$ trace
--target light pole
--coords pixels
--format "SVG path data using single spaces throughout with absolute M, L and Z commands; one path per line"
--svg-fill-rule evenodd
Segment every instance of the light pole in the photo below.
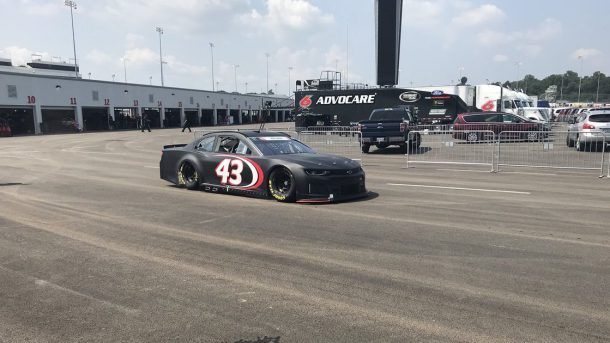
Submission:
M 149 76 L 149 84 L 152 85 L 152 76 Z
M 164 32 L 162 28 L 160 27 L 156 27 L 156 30 L 159 34 L 159 46 L 160 58 L 160 62 L 161 82 L 161 86 L 164 86 L 163 65 L 162 52 L 162 43 L 161 39 Z
M 248 82 L 245 82 L 245 92 L 247 95 L 248 91 Z
M 517 62 L 515 63 L 517 70 L 517 79 L 516 90 L 518 91 L 519 89 L 520 67 L 522 64 L 522 62 Z
M 212 82 L 212 88 L 213 92 L 215 90 L 214 87 L 215 82 L 214 79 L 214 53 L 213 49 L 214 47 L 214 43 L 210 42 L 209 44 L 211 52 L 211 62 L 212 66 L 211 70 Z
M 114 83 L 115 79 L 115 74 L 112 74 L 112 80 Z
M 578 59 L 580 62 L 580 74 L 579 83 L 578 94 L 578 98 L 577 102 L 580 103 L 581 91 L 582 78 L 583 68 L 583 56 L 579 55 L 578 58 Z
M 75 77 L 78 78 L 78 67 L 76 54 L 75 39 L 74 25 L 73 16 L 73 10 L 77 10 L 77 6 L 76 2 L 69 0 L 65 0 L 64 4 L 69 7 L 70 7 L 71 20 L 72 34 L 73 42 L 74 62 L 75 64 L 74 69 L 75 73 Z
M 564 72 L 561 76 L 561 80 L 560 93 L 560 99 L 563 100 L 563 89 L 564 77 L 565 73 Z
M 219 90 L 220 89 L 219 85 L 219 81 L 217 81 L 216 84 L 216 90 Z
M 293 67 L 288 67 L 288 94 L 289 98 L 291 94 L 291 72 L 293 69 Z
M 270 55 L 269 53 L 265 53 L 266 59 L 266 93 L 268 93 L 269 89 L 269 59 Z
M 459 80 L 461 80 L 465 68 L 462 66 L 458 68 L 459 74 Z
M 237 64 L 235 64 L 233 65 L 234 69 L 234 74 L 235 88 L 235 92 L 237 92 L 237 68 L 241 65 Z
M 600 102 L 599 101 L 599 91 L 600 81 L 601 71 L 598 71 L 598 79 L 597 86 L 596 99 L 596 103 Z
M 277 93 L 277 83 L 275 83 L 274 86 L 274 93 L 278 94 Z
M 91 72 L 88 73 L 88 78 L 91 79 Z
M 124 72 L 124 82 L 127 83 L 126 70 L 126 62 L 127 58 L 123 57 L 122 60 L 123 58 Z

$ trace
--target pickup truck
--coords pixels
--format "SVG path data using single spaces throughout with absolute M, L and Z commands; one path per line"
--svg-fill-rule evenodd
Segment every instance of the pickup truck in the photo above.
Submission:
M 361 145 L 363 153 L 368 153 L 372 145 L 383 148 L 393 145 L 397 145 L 404 149 L 417 149 L 422 141 L 419 133 L 409 134 L 411 126 L 415 124 L 414 116 L 411 113 L 408 108 L 384 108 L 373 110 L 368 120 L 360 121 L 358 126 L 361 133 L 362 140 Z

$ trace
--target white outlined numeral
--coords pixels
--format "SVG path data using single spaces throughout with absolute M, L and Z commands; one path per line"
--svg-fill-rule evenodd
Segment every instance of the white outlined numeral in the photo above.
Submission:
M 241 174 L 244 168 L 243 161 L 236 159 L 227 159 L 222 160 L 215 169 L 216 175 L 221 178 L 220 183 L 224 185 L 228 183 L 232 185 L 236 186 L 242 183 L 242 178 Z

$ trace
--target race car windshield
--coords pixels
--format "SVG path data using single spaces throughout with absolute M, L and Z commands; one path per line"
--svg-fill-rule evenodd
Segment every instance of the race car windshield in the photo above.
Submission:
M 286 137 L 279 137 L 275 136 L 273 137 L 258 137 L 252 138 L 253 142 L 264 155 L 277 155 L 288 154 L 311 153 L 315 153 L 315 151 L 310 148 L 302 143 L 293 139 Z

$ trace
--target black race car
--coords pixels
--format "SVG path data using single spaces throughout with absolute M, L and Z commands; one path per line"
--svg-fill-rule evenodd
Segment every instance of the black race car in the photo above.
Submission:
M 206 134 L 190 143 L 164 146 L 160 163 L 160 177 L 179 186 L 183 186 L 189 189 L 203 189 L 207 191 L 231 193 L 273 198 L 285 202 L 331 202 L 362 197 L 368 194 L 365 185 L 365 173 L 357 162 L 347 158 L 328 154 L 318 154 L 306 145 L 284 133 L 263 131 L 221 131 Z

